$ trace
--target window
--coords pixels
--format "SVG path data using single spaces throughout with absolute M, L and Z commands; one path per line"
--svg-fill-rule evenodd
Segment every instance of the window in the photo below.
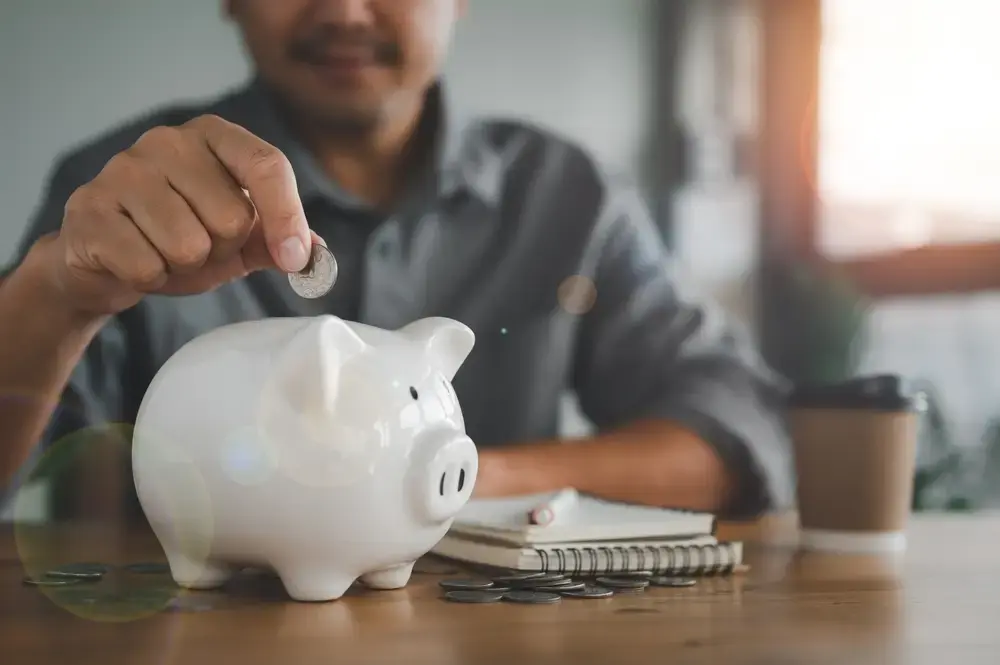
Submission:
M 826 0 L 822 6 L 822 36 L 818 86 L 816 187 L 819 200 L 814 236 L 818 252 L 829 260 L 848 260 L 923 247 L 1000 241 L 1000 89 L 994 84 L 996 67 L 1000 59 L 1000 3 L 977 0 Z

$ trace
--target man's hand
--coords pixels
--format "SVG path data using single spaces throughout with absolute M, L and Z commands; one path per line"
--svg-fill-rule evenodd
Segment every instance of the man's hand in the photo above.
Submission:
M 57 237 L 46 239 L 47 275 L 63 297 L 62 302 L 76 313 L 96 317 L 113 315 L 136 304 L 147 293 L 182 295 L 202 293 L 259 269 L 276 268 L 292 273 L 306 266 L 313 242 L 321 242 L 308 229 L 291 166 L 283 153 L 242 128 L 216 116 L 201 116 L 180 127 L 158 127 L 146 133 L 132 147 L 112 158 L 98 177 L 72 194 L 66 206 L 62 228 Z

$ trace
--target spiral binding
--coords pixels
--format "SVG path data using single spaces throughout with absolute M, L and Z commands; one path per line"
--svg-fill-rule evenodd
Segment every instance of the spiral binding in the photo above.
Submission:
M 645 571 L 656 573 L 699 575 L 724 575 L 733 572 L 738 563 L 736 549 L 732 543 L 722 542 L 716 544 L 660 546 L 562 547 L 535 550 L 541 561 L 541 572 L 555 572 L 577 575 L 617 572 L 622 573 Z

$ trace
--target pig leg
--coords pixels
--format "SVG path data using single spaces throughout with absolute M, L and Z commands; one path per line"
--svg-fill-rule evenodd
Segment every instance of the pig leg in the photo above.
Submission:
M 371 572 L 361 577 L 362 582 L 367 586 L 373 589 L 388 590 L 404 588 L 408 584 L 415 561 L 405 564 L 382 570 Z
M 183 554 L 173 551 L 165 551 L 174 581 L 183 588 L 196 589 L 211 589 L 219 587 L 226 583 L 231 575 L 231 570 L 227 567 L 207 561 L 203 562 L 195 561 Z
M 286 567 L 274 566 L 289 596 L 295 600 L 305 602 L 325 602 L 339 599 L 355 581 L 355 577 L 332 571 L 328 568 L 304 568 L 300 565 Z

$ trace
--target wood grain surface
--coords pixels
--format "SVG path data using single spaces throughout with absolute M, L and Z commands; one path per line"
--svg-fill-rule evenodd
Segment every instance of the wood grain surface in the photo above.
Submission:
M 58 563 L 93 560 L 117 563 L 162 559 L 162 552 L 148 533 L 125 533 L 106 526 L 86 524 L 0 531 L 0 662 L 21 665 L 116 665 L 122 663 L 149 665 L 263 665 L 351 663 L 432 663 L 438 665 L 510 663 L 691 663 L 774 665 L 786 663 L 865 664 L 979 663 L 993 665 L 1000 662 L 1000 514 L 948 516 L 920 515 L 911 522 L 909 552 L 896 560 L 797 552 L 791 518 L 774 518 L 751 525 L 724 525 L 720 536 L 747 540 L 748 572 L 727 578 L 704 579 L 693 588 L 659 589 L 603 600 L 563 600 L 555 605 L 468 605 L 443 602 L 433 561 L 424 561 L 406 589 L 395 591 L 352 590 L 344 599 L 325 604 L 303 604 L 289 600 L 273 577 L 244 575 L 225 592 L 184 594 L 171 601 L 182 609 L 126 608 L 113 619 L 99 610 L 70 604 L 51 590 L 24 585 L 24 575 Z

